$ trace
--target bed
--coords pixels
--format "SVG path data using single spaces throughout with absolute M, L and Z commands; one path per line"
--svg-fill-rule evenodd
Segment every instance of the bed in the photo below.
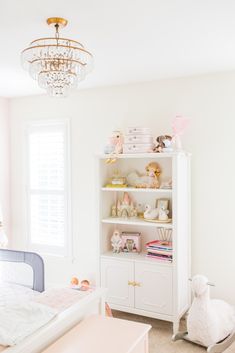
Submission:
M 0 249 L 0 278 L 1 282 L 0 291 L 0 310 L 10 303 L 11 306 L 16 297 L 18 302 L 26 303 L 27 299 L 33 305 L 39 305 L 50 307 L 51 310 L 56 310 L 56 314 L 50 321 L 22 340 L 18 343 L 9 347 L 4 346 L 0 346 L 0 352 L 9 353 L 39 353 L 62 335 L 88 316 L 95 313 L 105 314 L 105 290 L 100 288 L 94 289 L 88 292 L 82 292 L 66 288 L 56 288 L 44 291 L 44 264 L 42 258 L 37 254 L 29 252 L 16 251 Z M 0 320 L 0 331 L 2 324 Z

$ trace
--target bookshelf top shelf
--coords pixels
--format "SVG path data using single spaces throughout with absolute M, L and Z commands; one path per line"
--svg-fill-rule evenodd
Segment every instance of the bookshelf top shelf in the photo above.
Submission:
M 162 153 L 144 153 L 126 154 L 119 154 L 116 156 L 112 156 L 112 158 L 123 159 L 142 159 L 147 158 L 151 159 L 166 158 L 171 158 L 175 156 L 183 155 L 186 156 L 190 156 L 190 154 L 186 152 L 182 151 L 183 152 Z M 101 154 L 97 156 L 101 159 L 106 159 L 110 158 L 110 155 L 108 154 Z

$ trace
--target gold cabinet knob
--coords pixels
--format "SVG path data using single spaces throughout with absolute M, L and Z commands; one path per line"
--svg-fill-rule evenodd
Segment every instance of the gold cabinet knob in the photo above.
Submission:
M 128 281 L 128 285 L 135 286 L 135 282 L 133 281 Z
M 141 283 L 133 281 L 128 281 L 128 285 L 135 286 L 133 287 L 137 286 L 140 287 L 141 285 Z

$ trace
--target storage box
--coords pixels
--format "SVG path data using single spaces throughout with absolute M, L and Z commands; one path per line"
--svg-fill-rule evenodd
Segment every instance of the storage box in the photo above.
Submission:
M 131 232 L 122 232 L 121 236 L 122 242 L 122 251 L 124 252 L 139 253 L 141 250 L 141 237 L 140 233 L 136 232 L 137 233 Z
M 152 152 L 154 145 L 152 144 L 124 144 L 123 147 L 123 154 L 141 153 L 147 153 Z
M 125 135 L 124 138 L 124 143 L 127 144 L 134 144 L 138 143 L 143 144 L 153 144 L 153 137 L 150 135 Z
M 128 134 L 137 135 L 143 135 L 141 134 L 147 135 L 151 135 L 151 133 L 150 128 L 138 127 L 128 127 L 127 130 L 127 136 Z

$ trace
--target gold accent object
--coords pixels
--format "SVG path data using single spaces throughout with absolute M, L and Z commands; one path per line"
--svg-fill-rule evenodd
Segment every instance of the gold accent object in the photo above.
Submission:
M 128 281 L 128 285 L 129 285 L 136 287 L 135 286 L 141 287 L 141 283 L 139 282 L 132 281 Z
M 21 52 L 22 67 L 29 72 L 30 76 L 35 80 L 37 80 L 39 86 L 47 91 L 47 93 L 51 96 L 57 97 L 66 96 L 70 90 L 77 88 L 79 82 L 84 79 L 88 73 L 92 70 L 93 58 L 92 54 L 84 48 L 83 44 L 74 40 L 60 37 L 59 30 L 67 25 L 68 21 L 66 19 L 59 17 L 52 17 L 47 19 L 47 24 L 55 28 L 55 37 L 40 38 L 32 41 L 31 42 L 28 47 Z
M 128 285 L 135 286 L 135 282 L 133 281 L 128 281 Z
M 66 19 L 58 17 L 51 17 L 47 19 L 47 23 L 49 26 L 52 25 L 60 25 L 58 26 L 62 28 L 65 27 L 67 25 L 68 21 Z
M 148 219 L 144 218 L 144 221 L 152 223 L 171 223 L 172 221 L 172 220 L 170 217 L 168 220 L 162 221 L 164 220 L 152 219 Z
M 141 287 L 141 283 L 139 282 L 135 282 L 135 286 Z

